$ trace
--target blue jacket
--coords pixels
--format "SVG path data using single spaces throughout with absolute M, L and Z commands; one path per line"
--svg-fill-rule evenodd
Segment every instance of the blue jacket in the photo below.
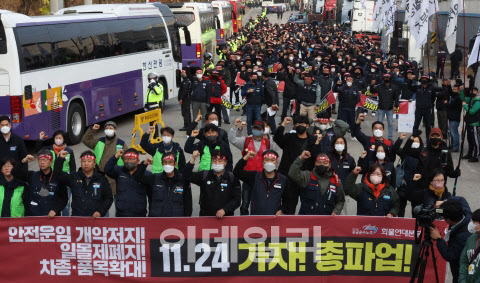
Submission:
M 264 90 L 263 83 L 259 79 L 255 85 L 253 85 L 251 81 L 248 81 L 244 86 L 242 90 L 242 96 L 247 98 L 247 105 L 262 105 L 264 102 Z M 252 92 L 248 92 L 248 90 L 252 90 L 251 89 L 255 90 Z

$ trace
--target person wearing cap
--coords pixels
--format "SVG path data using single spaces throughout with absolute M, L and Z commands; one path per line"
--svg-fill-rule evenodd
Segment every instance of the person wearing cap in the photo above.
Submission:
M 162 166 L 164 169 L 163 173 L 149 174 L 146 168 L 152 162 L 148 158 L 147 160 L 138 165 L 138 171 L 143 172 L 143 177 L 141 179 L 142 184 L 146 185 L 149 203 L 148 214 L 149 217 L 190 217 L 192 214 L 192 196 L 190 184 L 186 180 L 186 178 L 175 168 L 177 167 L 175 157 L 173 153 L 168 153 L 162 156 Z
M 29 197 L 28 197 L 30 203 L 24 204 L 28 206 L 28 216 L 46 216 L 51 213 L 57 215 L 62 215 L 62 211 L 67 204 L 67 189 L 64 185 L 60 184 L 56 178 L 53 178 L 53 165 L 54 155 L 50 150 L 43 148 L 38 151 L 38 163 L 39 171 L 29 171 L 25 174 L 23 170 L 19 170 L 18 166 L 14 166 L 12 173 L 15 177 L 29 184 L 28 190 Z M 21 161 L 24 163 L 35 161 L 32 155 L 28 155 Z M 64 215 L 69 217 L 69 213 Z
M 286 208 L 288 187 L 287 182 L 287 177 L 276 170 L 277 169 L 279 154 L 272 150 L 265 150 L 262 155 L 263 170 L 260 172 L 243 170 L 248 163 L 248 160 L 256 157 L 256 153 L 253 151 L 248 151 L 243 158 L 238 161 L 233 171 L 235 176 L 247 184 L 251 190 L 251 196 L 250 215 L 281 215 Z
M 143 150 L 152 156 L 153 160 L 152 169 L 152 173 L 159 173 L 163 172 L 162 161 L 163 156 L 167 153 L 171 153 L 175 156 L 177 168 L 181 173 L 186 163 L 184 153 L 179 143 L 173 142 L 175 131 L 170 127 L 163 127 L 160 132 L 162 139 L 160 143 L 152 144 L 150 142 L 150 135 L 154 128 L 155 127 L 150 126 L 149 130 L 143 135 L 140 144 Z
M 62 171 L 63 163 L 68 153 L 67 151 L 61 151 L 58 157 L 55 161 L 53 173 L 53 177 L 61 184 L 70 187 L 72 191 L 72 216 L 85 216 L 92 217 L 93 219 L 106 216 L 113 202 L 112 190 L 109 182 L 102 172 L 97 169 L 96 157 L 93 151 L 87 150 L 80 155 L 81 167 L 78 171 L 69 174 Z M 55 217 L 56 213 L 49 213 L 49 217 Z
M 158 80 L 158 75 L 155 73 L 149 73 L 148 76 L 148 83 L 149 83 L 147 91 L 146 105 L 145 106 L 147 111 L 153 110 L 159 108 L 163 108 L 164 100 L 164 87 L 162 83 Z
M 17 218 L 27 216 L 29 215 L 29 185 L 20 179 L 14 176 L 13 172 L 15 167 L 17 167 L 17 171 L 24 171 L 22 167 L 23 164 L 27 163 L 27 160 L 23 159 L 20 164 L 12 157 L 6 157 L 0 160 L 0 167 L 1 171 L 0 178 L 0 218 Z
M 9 117 L 4 115 L 5 116 L 0 116 L 0 129 L 1 133 L 0 142 L 0 159 L 9 158 L 13 158 L 18 164 L 28 153 L 24 141 L 21 137 L 17 135 L 12 132 L 12 128 L 11 121 Z M 19 166 L 26 172 L 28 169 L 28 164 L 23 163 Z
M 301 170 L 305 161 L 311 158 L 311 153 L 308 151 L 303 151 L 301 155 L 297 158 L 290 168 L 289 173 L 289 177 L 301 188 L 300 195 L 301 204 L 299 214 L 302 215 L 329 215 L 333 216 L 341 214 L 345 201 L 345 194 L 343 190 L 341 182 L 337 174 L 332 169 L 330 159 L 328 155 L 323 153 L 318 154 L 315 159 L 315 168 L 311 171 L 305 170 Z
M 186 131 L 192 120 L 191 109 L 192 82 L 187 75 L 186 70 L 182 70 L 181 74 L 182 80 L 180 84 L 178 95 L 178 100 L 181 106 L 181 113 L 183 118 L 184 126 L 179 131 Z
M 409 88 L 411 91 L 415 92 L 416 102 L 415 116 L 415 120 L 413 129 L 418 131 L 422 118 L 424 123 L 427 140 L 430 135 L 431 126 L 432 114 L 433 103 L 435 98 L 435 92 L 444 90 L 441 88 L 435 88 L 429 84 L 429 78 L 427 75 L 423 75 L 420 80 L 421 85 L 412 84 Z
M 351 130 L 354 127 L 355 121 L 355 108 L 357 104 L 360 100 L 360 91 L 353 83 L 353 79 L 349 73 L 345 73 L 346 82 L 345 86 L 340 78 L 334 88 L 334 92 L 338 92 L 339 110 L 338 119 L 345 121 L 349 126 Z M 354 139 L 353 130 L 352 132 L 352 139 Z
M 219 150 L 213 150 L 211 156 L 212 169 L 208 170 L 193 172 L 196 159 L 200 156 L 200 151 L 193 151 L 192 158 L 187 164 L 184 172 L 185 180 L 200 186 L 200 216 L 216 216 L 219 220 L 225 216 L 233 216 L 236 209 L 240 206 L 241 196 L 241 188 L 240 181 L 234 175 L 231 170 L 227 168 L 227 156 Z
M 203 135 L 204 133 L 204 139 L 201 139 L 198 143 L 194 144 L 195 138 L 200 134 L 200 130 L 193 130 L 190 137 L 186 140 L 185 147 L 185 152 L 192 154 L 197 149 L 200 153 L 200 158 L 199 171 L 210 170 L 212 165 L 211 160 L 211 153 L 214 150 L 220 150 L 227 158 L 227 169 L 231 170 L 233 168 L 233 164 L 231 151 L 228 142 L 224 142 L 219 136 L 219 127 L 211 123 L 204 127 Z
M 246 98 L 246 105 L 247 127 L 247 131 L 250 136 L 252 129 L 251 127 L 254 120 L 261 120 L 261 107 L 264 102 L 264 88 L 262 82 L 258 78 L 257 72 L 250 75 L 250 80 L 245 85 L 242 90 L 242 96 Z
M 117 153 L 121 149 L 125 150 L 128 148 L 124 141 L 116 135 L 116 123 L 112 121 L 108 121 L 105 125 L 105 131 L 104 129 L 105 137 L 98 138 L 94 137 L 95 133 L 100 129 L 100 124 L 95 124 L 87 129 L 82 139 L 83 144 L 94 151 L 96 163 L 98 166 L 100 171 L 103 171 L 105 166 L 109 159 Z M 111 188 L 114 195 L 116 194 L 116 190 L 115 181 L 107 176 Z M 123 166 L 123 160 L 119 158 L 117 166 Z
M 135 148 L 130 148 L 125 151 L 121 150 L 111 157 L 105 167 L 105 171 L 106 175 L 113 179 L 115 179 L 117 192 L 115 199 L 115 217 L 145 217 L 147 213 L 147 186 L 142 183 L 142 179 L 152 174 L 149 172 L 144 172 L 141 170 L 136 169 L 140 163 L 139 157 L 139 153 Z M 117 165 L 118 160 L 121 156 L 124 161 L 124 165 L 122 167 Z
M 202 69 L 202 73 L 205 74 L 210 70 L 213 70 L 215 66 L 214 65 L 212 61 L 212 54 L 206 52 L 203 57 L 204 61 L 203 67 Z
M 321 91 L 321 99 L 324 99 L 331 90 L 333 89 L 334 85 L 334 78 L 330 73 L 330 68 L 327 64 L 323 64 L 323 66 L 321 70 L 320 69 L 321 75 L 315 76 L 314 77 L 314 78 L 318 83 L 320 87 Z M 333 105 L 332 108 L 327 108 L 326 112 L 331 115 L 332 111 Z M 319 117 L 320 113 L 316 115 Z
M 399 104 L 399 95 L 400 95 L 398 87 L 394 84 L 392 84 L 392 76 L 389 74 L 383 74 L 383 83 L 374 87 L 372 91 L 375 93 L 378 93 L 378 114 L 377 121 L 383 122 L 385 116 L 386 116 L 388 125 L 388 139 L 392 140 L 393 136 L 393 110 L 398 108 Z
M 308 116 L 312 120 L 316 118 L 316 110 L 320 104 L 321 98 L 321 88 L 319 84 L 315 81 L 313 76 L 311 73 L 303 72 L 303 81 L 300 77 L 300 74 L 295 74 L 294 81 L 297 85 L 296 90 L 300 104 L 300 115 Z
M 243 126 L 241 119 L 235 119 L 234 127 L 230 128 L 229 139 L 230 143 L 231 143 L 240 150 L 243 157 L 248 151 L 252 151 L 256 153 L 255 158 L 249 159 L 244 169 L 248 171 L 254 171 L 259 172 L 263 170 L 262 154 L 266 150 L 273 149 L 274 144 L 273 139 L 264 137 L 264 125 L 262 121 L 254 121 L 252 128 L 252 136 L 242 136 Z M 249 215 L 250 197 L 251 188 L 250 190 L 247 183 L 243 183 L 242 194 L 242 204 L 240 210 L 241 215 Z
M 202 117 L 206 117 L 207 111 L 207 107 L 209 107 L 210 99 L 211 94 L 212 96 L 212 90 L 211 81 L 204 78 L 202 70 L 197 70 L 195 78 L 193 78 L 192 83 L 192 93 L 191 97 L 192 105 L 192 116 L 198 115 L 199 111 Z M 202 125 L 205 126 L 205 120 L 203 120 Z

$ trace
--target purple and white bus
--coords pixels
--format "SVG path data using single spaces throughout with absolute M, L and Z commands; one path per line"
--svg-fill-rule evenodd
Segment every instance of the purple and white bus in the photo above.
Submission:
M 136 4 L 115 4 L 111 5 L 91 5 L 74 7 L 63 9 L 53 16 L 31 17 L 0 9 L 0 114 L 12 117 L 13 131 L 27 140 L 36 140 L 42 130 L 50 137 L 57 129 L 65 130 L 72 144 L 80 142 L 86 126 L 119 116 L 143 108 L 146 100 L 147 75 L 152 72 L 157 73 L 164 87 L 166 99 L 177 96 L 177 81 L 181 68 L 181 52 L 179 30 L 172 13 L 166 5 Z

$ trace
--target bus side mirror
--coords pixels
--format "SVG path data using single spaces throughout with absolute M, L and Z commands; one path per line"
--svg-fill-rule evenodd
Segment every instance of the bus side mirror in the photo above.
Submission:
M 30 85 L 26 85 L 28 86 L 25 86 L 24 90 L 25 96 L 25 100 L 31 100 L 33 95 L 32 94 L 32 86 Z
M 176 71 L 176 84 L 177 88 L 179 88 L 181 83 L 181 71 L 182 70 L 178 69 Z
M 184 30 L 185 40 L 186 46 L 191 46 L 191 36 L 189 31 L 187 27 L 184 27 L 183 30 Z
M 220 24 L 220 20 L 219 20 L 218 16 L 214 17 L 216 18 L 216 22 L 217 26 L 216 29 L 220 29 L 221 28 Z

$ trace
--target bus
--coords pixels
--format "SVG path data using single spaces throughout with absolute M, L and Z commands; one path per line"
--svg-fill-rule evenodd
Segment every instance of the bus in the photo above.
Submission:
M 236 34 L 242 27 L 242 20 L 241 5 L 241 1 L 239 0 L 231 0 L 229 1 L 232 6 L 233 13 L 232 14 L 233 28 L 233 32 Z
M 229 38 L 232 34 L 232 7 L 230 3 L 226 1 L 212 1 L 213 10 L 217 17 L 219 22 L 220 26 L 217 30 L 216 35 L 216 41 L 217 45 L 225 43 L 227 38 Z
M 190 67 L 192 72 L 199 68 L 202 68 L 204 63 L 203 56 L 207 52 L 212 54 L 214 56 L 216 49 L 216 27 L 217 23 L 215 14 L 211 3 L 202 3 L 188 2 L 186 3 L 168 3 L 167 6 L 170 7 L 177 22 L 180 22 L 186 25 L 191 35 L 191 46 L 187 46 L 186 38 L 180 34 L 183 59 L 182 57 L 182 64 L 183 68 Z
M 178 28 L 169 7 L 163 5 L 158 7 L 148 4 L 108 4 L 80 6 L 63 9 L 52 16 L 32 17 L 0 9 L 0 115 L 7 115 L 11 118 L 13 132 L 28 140 L 37 140 L 41 131 L 50 137 L 58 129 L 66 131 L 71 145 L 80 142 L 86 127 L 130 112 L 142 109 L 145 105 L 148 84 L 147 77 L 149 73 L 156 71 L 164 87 L 165 99 L 177 96 L 177 84 L 176 77 L 181 73 L 181 51 Z
M 286 0 L 262 0 L 262 12 L 266 7 L 268 12 L 274 13 L 278 11 L 278 9 L 283 9 L 281 10 L 286 11 Z

